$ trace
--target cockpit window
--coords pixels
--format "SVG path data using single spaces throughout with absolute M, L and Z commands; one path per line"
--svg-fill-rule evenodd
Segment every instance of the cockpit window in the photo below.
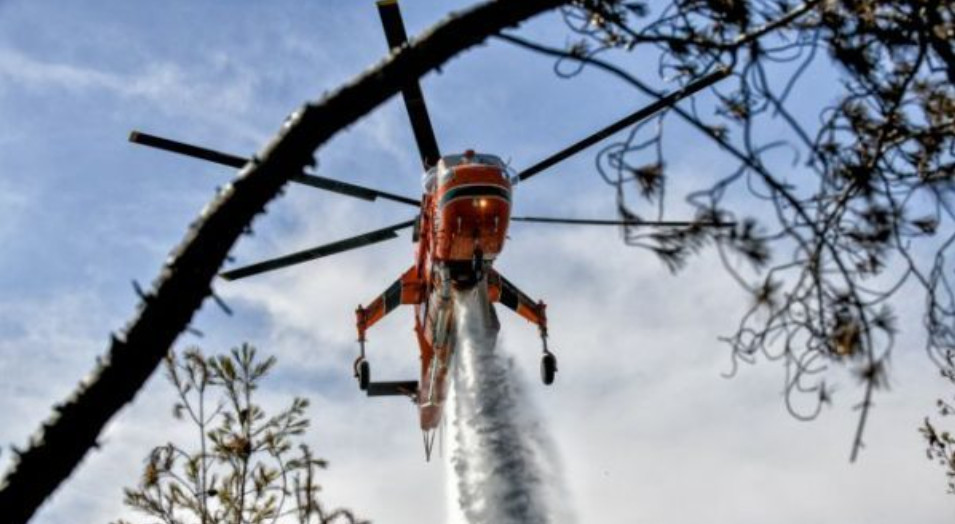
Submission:
M 507 168 L 506 164 L 497 156 L 488 154 L 475 153 L 470 156 L 462 154 L 447 155 L 442 158 L 438 165 L 439 172 L 449 170 L 455 166 L 466 164 L 486 165 L 496 167 L 503 170 Z
M 443 185 L 447 183 L 451 179 L 453 175 L 453 170 L 449 167 L 445 167 L 440 171 L 440 183 Z M 439 164 L 439 168 L 443 167 L 443 166 Z
M 475 153 L 469 156 L 464 154 L 446 155 L 439 160 L 438 164 L 427 171 L 422 177 L 422 184 L 425 192 L 432 193 L 436 187 L 436 183 L 443 185 L 450 181 L 454 174 L 453 168 L 460 165 L 484 165 L 496 167 L 501 170 L 502 176 L 509 177 L 508 173 L 509 167 L 498 157 L 494 155 Z

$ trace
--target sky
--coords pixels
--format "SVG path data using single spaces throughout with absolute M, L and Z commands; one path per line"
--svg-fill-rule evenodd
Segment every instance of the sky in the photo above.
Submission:
M 125 140 L 133 128 L 242 155 L 257 151 L 295 108 L 346 81 L 383 57 L 386 47 L 373 1 L 96 2 L 0 0 L 0 317 L 0 445 L 23 445 L 49 412 L 89 372 L 110 338 L 133 314 L 137 299 L 130 282 L 148 283 L 205 203 L 233 173 L 228 169 L 132 145 Z M 547 389 L 537 381 L 539 345 L 534 327 L 502 310 L 501 344 L 528 383 L 528 403 L 539 412 L 556 446 L 572 506 L 580 522 L 751 522 L 942 523 L 955 517 L 955 497 L 946 494 L 944 472 L 926 459 L 917 427 L 948 389 L 925 357 L 915 294 L 902 294 L 901 337 L 891 363 L 890 390 L 878 394 L 860 461 L 848 464 L 859 392 L 851 377 L 834 374 L 836 401 L 815 422 L 797 422 L 784 411 L 783 370 L 771 362 L 745 367 L 729 381 L 730 352 L 717 338 L 730 333 L 749 301 L 707 251 L 676 276 L 646 252 L 623 246 L 618 231 L 515 225 L 496 268 L 527 293 L 548 303 L 552 347 L 561 359 L 557 384 Z M 267 406 L 279 406 L 298 394 L 311 398 L 309 444 L 331 464 L 322 475 L 323 500 L 381 523 L 444 522 L 449 509 L 443 462 L 425 463 L 413 405 L 401 399 L 368 399 L 359 394 L 348 369 L 355 353 L 354 307 L 372 300 L 411 264 L 412 246 L 407 233 L 395 241 L 236 283 L 214 285 L 236 313 L 230 318 L 208 303 L 193 324 L 204 336 L 182 335 L 176 348 L 198 345 L 215 354 L 248 340 L 280 361 L 261 397 Z M 568 81 L 554 77 L 551 60 L 493 41 L 466 53 L 421 81 L 440 144 L 447 153 L 471 148 L 497 154 L 519 169 L 648 102 L 612 78 L 591 71 Z M 122 506 L 122 487 L 135 484 L 149 449 L 170 439 L 190 439 L 190 429 L 172 420 L 172 388 L 156 373 L 133 402 L 109 424 L 97 449 L 37 514 L 34 523 L 99 522 L 136 516 Z M 295 187 L 270 207 L 232 252 L 239 263 L 253 262 L 409 219 L 408 209 L 385 202 L 372 204 Z M 420 194 L 417 154 L 402 105 L 394 99 L 335 137 L 317 154 L 320 174 L 413 196 Z M 614 195 L 596 176 L 590 151 L 515 189 L 515 214 L 610 218 Z M 410 309 L 396 311 L 373 329 L 368 346 L 377 377 L 399 380 L 413 379 L 417 360 Z M 669 147 L 672 198 L 729 164 L 690 130 L 675 128 Z M 406 1 L 402 7 L 409 33 L 417 34 L 465 2 Z M 550 13 L 520 28 L 520 34 L 558 45 L 569 41 L 558 16 Z M 806 97 L 824 102 L 828 91 L 819 87 Z M 2 452 L 0 469 L 6 469 L 11 454 Z M 676 204 L 668 218 L 683 219 Z

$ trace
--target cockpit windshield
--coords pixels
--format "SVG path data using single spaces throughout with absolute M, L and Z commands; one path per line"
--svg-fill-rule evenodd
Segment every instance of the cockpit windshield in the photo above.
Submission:
M 438 165 L 444 164 L 446 169 L 455 166 L 463 164 L 472 164 L 485 165 L 497 167 L 503 170 L 506 166 L 504 162 L 498 157 L 494 155 L 469 152 L 464 154 L 447 155 L 442 158 Z
M 510 169 L 498 156 L 487 154 L 469 152 L 461 154 L 446 155 L 440 159 L 437 165 L 431 168 L 422 175 L 422 183 L 424 191 L 427 193 L 433 192 L 439 179 L 443 185 L 453 173 L 453 167 L 461 165 L 482 165 L 491 166 L 500 169 L 502 176 L 509 177 Z

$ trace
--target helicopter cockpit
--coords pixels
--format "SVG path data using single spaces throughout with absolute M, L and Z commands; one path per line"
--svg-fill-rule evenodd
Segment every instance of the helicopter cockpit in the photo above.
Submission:
M 453 167 L 461 165 L 484 165 L 499 168 L 502 176 L 507 177 L 510 169 L 498 156 L 489 154 L 477 153 L 472 150 L 468 150 L 461 154 L 456 154 L 443 156 L 435 166 L 426 171 L 422 177 L 422 182 L 423 188 L 426 193 L 433 193 L 436 187 L 437 182 L 446 183 L 453 175 Z

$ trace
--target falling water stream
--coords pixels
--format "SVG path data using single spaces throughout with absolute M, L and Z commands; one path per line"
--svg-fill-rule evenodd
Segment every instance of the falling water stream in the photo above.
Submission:
M 511 359 L 501 354 L 497 345 L 498 325 L 495 313 L 487 308 L 486 289 L 479 285 L 474 289 L 456 293 L 457 354 L 455 358 L 455 378 L 447 411 L 450 432 L 448 456 L 449 465 L 451 522 L 472 524 L 547 523 L 561 524 L 576 522 L 569 504 L 557 453 L 538 414 L 531 406 Z

